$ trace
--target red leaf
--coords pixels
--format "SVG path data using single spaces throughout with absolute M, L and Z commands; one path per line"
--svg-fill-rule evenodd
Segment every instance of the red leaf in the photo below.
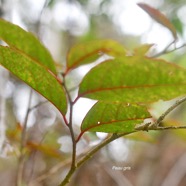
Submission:
M 143 9 L 146 13 L 156 21 L 162 25 L 170 30 L 175 40 L 177 39 L 177 35 L 176 30 L 172 23 L 168 20 L 164 14 L 163 14 L 158 10 L 144 3 L 138 3 L 138 6 Z

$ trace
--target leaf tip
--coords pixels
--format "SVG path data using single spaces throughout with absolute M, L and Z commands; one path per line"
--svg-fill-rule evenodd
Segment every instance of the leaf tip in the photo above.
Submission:
M 174 38 L 174 41 L 178 40 L 177 39 L 177 33 L 175 28 L 173 24 L 169 21 L 167 17 L 157 9 L 150 6 L 144 3 L 137 3 L 137 5 L 141 8 L 152 18 L 157 22 L 167 28 L 172 34 Z

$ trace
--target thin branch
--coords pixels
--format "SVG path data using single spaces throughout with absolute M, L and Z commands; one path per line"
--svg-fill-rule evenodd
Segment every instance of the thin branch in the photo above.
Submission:
M 29 114 L 29 109 L 31 105 L 31 103 L 33 91 L 30 89 L 28 104 L 27 110 L 24 121 L 23 126 L 21 137 L 20 152 L 19 162 L 18 166 L 17 179 L 17 186 L 21 186 L 22 184 L 23 174 L 24 168 L 24 164 L 25 158 L 24 149 L 26 145 L 26 133 L 28 120 Z
M 86 156 L 80 159 L 77 164 L 76 169 L 78 168 L 89 159 L 102 148 L 111 142 L 123 136 L 133 133 L 137 132 L 139 131 L 133 131 L 135 132 L 127 133 L 123 133 L 118 135 L 114 137 L 112 136 L 101 143 L 100 146 L 95 147 L 94 149 L 90 150 L 87 152 L 85 152 L 77 157 L 78 160 L 82 155 L 86 155 Z M 46 179 L 52 175 L 55 174 L 61 169 L 71 164 L 71 159 L 67 159 L 67 160 L 62 162 L 58 164 L 52 168 L 46 173 L 45 173 L 34 180 L 33 182 L 40 182 Z M 186 126 L 170 126 L 166 127 L 159 127 L 155 129 L 148 129 L 151 130 L 163 130 L 186 129 Z
M 3 154 L 3 146 L 5 142 L 6 138 L 6 116 L 7 118 L 6 113 L 6 98 L 2 96 L 0 98 L 0 151 L 2 156 Z M 3 76 L 3 78 L 1 78 L 0 82 L 1 90 L 1 92 L 2 90 L 1 95 L 5 95 L 6 93 L 6 91 L 1 87 L 5 87 L 5 83 L 7 82 L 9 77 L 8 72 L 7 73 L 4 69 L 0 69 L 1 76 Z
M 159 127 L 159 125 L 163 120 L 170 112 L 176 108 L 182 103 L 185 101 L 186 101 L 186 97 L 185 97 L 178 100 L 158 118 L 156 122 L 152 124 L 151 123 L 147 123 L 143 125 L 143 128 L 134 128 L 137 130 L 160 130 L 177 129 L 181 129 L 185 128 L 186 130 L 186 126 L 173 126 L 163 127 Z M 68 180 L 67 182 L 62 182 L 60 186 L 63 186 L 67 184 L 68 182 L 70 178 L 77 168 L 79 167 L 92 157 L 92 156 L 102 148 L 111 142 L 121 137 L 131 133 L 138 132 L 136 131 L 131 131 L 133 132 L 118 134 L 114 134 L 109 138 L 108 138 L 105 140 L 100 144 L 90 151 L 88 152 L 86 156 L 85 156 L 80 160 L 78 162 L 75 168 L 74 166 L 74 169 L 71 169 L 68 175 L 68 179 L 65 180 Z
M 102 148 L 111 142 L 123 136 L 136 132 L 137 131 L 133 131 L 131 132 L 118 134 L 114 134 L 110 137 L 105 140 L 93 149 L 86 153 L 86 154 L 83 158 L 79 160 L 75 167 L 72 170 L 71 168 L 68 174 L 67 173 L 68 179 L 64 178 L 66 179 L 59 185 L 61 186 L 65 186 L 69 181 L 69 180 L 73 174 L 76 170 L 78 168 L 82 165 L 88 160 L 96 153 Z M 38 178 L 37 177 L 37 181 L 40 181 L 47 178 L 49 174 L 50 175 L 55 173 L 64 166 L 68 165 L 70 163 L 68 159 L 66 162 L 67 163 L 64 163 L 58 166 L 53 168 L 51 171 L 44 175 Z
M 40 102 L 34 106 L 29 108 L 29 112 L 30 112 L 35 109 L 39 107 L 44 104 L 48 103 L 48 100 L 44 100 L 46 101 Z
M 159 127 L 151 129 L 148 130 L 165 130 L 178 129 L 186 129 L 186 126 L 168 126 L 166 127 Z
M 76 164 L 72 170 L 72 167 L 63 181 L 59 186 L 65 186 L 68 182 L 69 184 L 69 180 L 73 174 L 76 170 L 78 168 L 82 165 L 88 160 L 96 153 L 102 148 L 111 142 L 123 136 L 136 132 L 137 131 L 133 131 L 131 132 L 118 134 L 114 134 L 110 137 L 106 139 L 101 143 L 97 146 L 88 152 L 86 154 L 83 158 L 79 160 L 77 164 Z M 49 171 L 51 172 L 47 174 L 42 176 L 43 177 L 41 177 L 36 180 L 40 180 L 39 181 L 44 179 L 48 177 L 45 175 L 50 175 L 59 170 L 59 168 L 61 168 L 61 166 L 59 167 L 56 168 L 58 169 L 53 169 L 53 171 Z M 70 161 L 67 161 L 67 165 L 69 162 Z
M 71 133 L 72 145 L 72 158 L 71 165 L 70 169 L 62 183 L 61 182 L 60 186 L 63 186 L 67 184 L 68 182 L 69 184 L 69 181 L 72 175 L 75 172 L 76 168 L 76 164 L 75 166 L 76 160 L 76 142 L 73 130 L 73 127 L 71 123 L 72 119 L 73 106 L 71 103 L 70 108 L 70 121 L 68 127 L 69 125 L 70 135 Z
M 36 149 L 31 156 L 32 160 L 31 158 L 32 163 L 30 167 L 29 166 L 30 170 L 30 173 L 26 184 L 29 185 L 30 185 L 30 183 L 33 178 L 34 172 L 35 163 L 37 151 Z
M 86 157 L 82 158 L 77 164 L 76 168 L 72 174 L 76 171 L 75 170 L 85 163 L 88 160 L 96 153 L 102 148 L 111 142 L 123 136 L 130 134 L 131 133 L 122 133 L 124 134 L 120 134 L 114 137 L 113 136 L 108 139 L 107 139 L 101 143 L 99 147 L 96 147 L 90 151 L 85 154 L 87 154 Z M 50 171 L 42 175 L 32 182 L 40 182 L 44 180 L 57 172 L 61 169 L 65 167 L 71 163 L 71 159 L 68 159 L 64 162 L 62 162 L 53 167 Z M 154 130 L 159 130 L 176 129 L 186 129 L 186 126 L 177 126 L 179 127 L 174 126 L 171 126 L 167 127 L 160 127 L 156 129 L 151 129 Z M 133 131 L 135 132 L 130 132 L 133 133 L 138 131 Z
M 175 40 L 174 40 L 166 46 L 162 51 L 150 57 L 154 58 L 158 57 L 166 53 L 167 53 L 169 47 L 174 43 L 175 43 Z
M 27 185 L 33 185 L 31 184 L 34 172 L 35 161 L 36 159 L 36 153 L 38 152 L 37 148 L 33 153 L 32 160 L 32 164 L 30 170 L 31 168 L 30 173 L 29 180 L 27 181 Z M 44 140 L 49 132 L 48 130 L 47 132 L 45 132 L 43 136 L 42 137 L 42 138 L 38 144 L 39 145 L 41 145 Z
M 185 43 L 182 45 L 178 47 L 173 48 L 175 49 L 169 50 L 167 49 L 174 43 L 169 44 L 163 51 L 162 51 L 152 56 L 149 57 L 155 58 L 160 56 L 166 54 L 173 52 L 180 49 L 184 47 L 186 47 L 186 43 Z
M 39 15 L 38 19 L 36 23 L 37 27 L 38 31 L 37 29 L 38 37 L 41 38 L 42 34 L 41 36 L 41 31 L 42 17 L 44 10 L 47 8 L 48 4 L 48 0 L 45 0 L 45 1 Z
M 56 174 L 56 173 L 62 169 L 66 168 L 64 167 L 69 167 L 71 163 L 71 158 L 70 158 L 66 159 L 66 160 L 59 163 L 54 166 L 46 172 L 41 175 L 34 180 L 32 180 L 33 183 L 38 182 L 40 182 L 46 179 L 52 175 Z M 83 150 L 85 151 L 83 152 L 77 156 L 76 157 L 76 161 L 80 160 L 83 156 L 87 155 L 90 150 L 89 148 Z
M 26 133 L 28 120 L 29 114 L 29 107 L 30 109 L 32 98 L 33 92 L 30 88 L 29 100 L 28 101 L 28 106 L 25 118 L 22 132 L 21 141 L 21 151 L 23 151 L 24 146 L 25 148 L 26 142 Z
M 163 127 L 159 127 L 160 124 L 168 114 L 176 108 L 182 103 L 186 101 L 186 97 L 182 97 L 184 98 L 179 99 L 170 107 L 153 123 L 148 122 L 148 123 L 138 125 L 134 128 L 137 130 L 147 130 L 145 131 L 152 130 L 162 130 L 171 129 L 175 129 L 186 128 L 183 126 L 173 126 Z
M 186 43 L 184 43 L 184 44 L 178 47 L 173 48 L 175 49 L 169 50 L 168 50 L 164 53 L 162 54 L 165 54 L 173 52 L 184 47 L 186 47 Z
M 79 160 L 76 166 L 76 168 L 78 168 L 82 165 L 88 160 L 96 153 L 102 148 L 111 142 L 123 136 L 136 132 L 137 131 L 131 131 L 133 132 L 129 132 L 117 134 L 116 133 L 114 134 L 110 137 L 106 139 L 101 143 L 97 146 L 88 152 L 87 153 L 81 160 Z
M 186 129 L 186 126 L 175 126 L 159 127 L 159 125 L 166 116 L 173 110 L 186 100 L 186 97 L 182 97 L 184 98 L 179 99 L 157 119 L 156 124 L 155 126 L 152 125 L 150 126 L 151 123 L 142 124 L 144 125 L 142 126 L 134 128 L 137 130 L 128 133 L 114 134 L 110 137 L 106 139 L 101 143 L 97 146 L 91 150 L 85 153 L 84 152 L 85 156 L 80 159 L 77 163 L 75 167 L 69 171 L 68 176 L 68 181 L 72 175 L 76 170 L 78 168 L 82 165 L 88 160 L 102 148 L 111 142 L 123 136 L 133 133 L 137 132 L 140 130 L 165 130 L 182 129 Z M 47 173 L 36 179 L 37 181 L 41 181 L 45 179 L 52 174 L 56 173 L 56 172 L 63 167 L 67 166 L 70 162 L 69 159 L 67 161 L 60 164 L 54 167 Z M 62 182 L 60 186 L 63 186 L 67 184 L 69 182 Z M 79 159 L 78 156 L 77 159 Z
M 151 127 L 159 127 L 160 124 L 168 114 L 176 108 L 182 103 L 186 101 L 186 97 L 184 97 L 178 100 L 170 107 L 157 119 L 157 121 L 150 125 L 148 126 Z
M 65 178 L 61 183 L 60 186 L 62 186 L 66 185 L 69 181 L 70 178 L 76 169 L 76 141 L 73 129 L 73 125 L 72 121 L 73 115 L 73 108 L 74 104 L 71 98 L 69 91 L 66 86 L 65 81 L 65 75 L 63 75 L 63 86 L 65 90 L 69 101 L 70 111 L 69 122 L 67 126 L 69 127 L 69 129 L 72 141 L 72 160 L 70 169 Z
M 50 176 L 56 174 L 59 170 L 63 168 L 64 169 L 65 167 L 70 165 L 71 163 L 71 158 L 68 159 L 59 163 L 54 166 L 47 172 L 46 172 L 38 177 L 34 180 L 30 181 L 32 182 L 29 184 L 33 185 L 31 183 L 40 182 L 50 177 L 52 177 Z

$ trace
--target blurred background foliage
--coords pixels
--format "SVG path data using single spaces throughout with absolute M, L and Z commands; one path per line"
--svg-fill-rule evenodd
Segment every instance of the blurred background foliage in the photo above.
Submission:
M 132 52 L 136 48 L 145 43 L 151 44 L 155 44 L 150 54 L 152 54 L 162 51 L 173 39 L 170 32 L 150 18 L 147 14 L 138 7 L 135 3 L 142 2 L 146 3 L 162 11 L 174 25 L 178 33 L 179 39 L 175 46 L 179 47 L 186 42 L 186 0 L 134 0 L 132 1 L 122 0 L 29 0 L 0 0 L 0 16 L 4 19 L 8 20 L 35 34 L 44 44 L 52 54 L 56 62 L 56 66 L 59 72 L 62 72 L 65 66 L 65 57 L 70 47 L 77 43 L 84 42 L 95 39 L 102 39 L 107 38 L 116 40 L 121 43 Z M 31 106 L 29 110 L 26 147 L 24 150 L 26 154 L 24 168 L 24 177 L 25 185 L 34 186 L 53 186 L 58 184 L 65 175 L 70 163 L 71 147 L 71 140 L 69 136 L 69 132 L 63 123 L 62 119 L 56 109 L 35 92 L 30 93 L 30 88 L 21 82 L 1 67 L 0 72 L 1 77 L 0 84 L 0 185 L 12 186 L 16 184 L 20 152 L 20 140 L 26 113 L 28 109 L 28 100 L 32 97 Z M 185 147 L 186 133 L 183 129 L 178 131 L 146 132 L 141 132 L 137 135 L 130 135 L 113 142 L 99 152 L 88 162 L 77 171 L 69 185 L 74 186 L 86 185 L 89 186 L 97 185 L 120 186 L 160 186 L 185 186 L 186 180 L 186 145 Z M 86 133 L 78 144 L 78 155 L 80 156 L 90 148 L 99 143 L 106 135 L 98 133 Z M 80 122 L 93 102 L 82 98 L 77 104 L 74 111 L 74 126 L 78 135 Z M 166 119 L 162 125 L 184 125 L 186 120 L 185 103 L 178 108 Z M 178 50 L 165 54 L 160 57 L 186 68 L 186 59 L 185 48 L 183 47 Z M 68 80 L 69 89 L 76 87 L 81 80 L 83 75 L 90 69 L 91 65 L 87 65 L 69 73 Z M 149 106 L 150 111 L 155 119 L 173 103 L 173 101 L 164 102 L 160 100 L 159 102 Z M 122 171 L 112 170 L 113 166 L 124 167 L 130 167 L 130 170 Z M 77 94 L 76 90 L 72 92 L 72 96 Z

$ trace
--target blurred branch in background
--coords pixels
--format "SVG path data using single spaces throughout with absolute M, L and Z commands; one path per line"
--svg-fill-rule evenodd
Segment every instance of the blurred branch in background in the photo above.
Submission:
M 6 108 L 6 102 L 7 98 L 6 95 L 7 93 L 6 89 L 3 88 L 0 93 L 0 154 L 1 156 L 5 156 L 6 158 L 6 154 L 4 154 L 4 150 L 3 147 L 5 143 L 6 139 L 5 135 L 6 127 L 7 122 L 6 122 L 8 115 L 7 117 Z M 0 74 L 2 78 L 0 78 L 0 87 L 6 87 L 6 84 L 8 80 L 8 73 L 5 69 L 1 68 L 0 69 Z

